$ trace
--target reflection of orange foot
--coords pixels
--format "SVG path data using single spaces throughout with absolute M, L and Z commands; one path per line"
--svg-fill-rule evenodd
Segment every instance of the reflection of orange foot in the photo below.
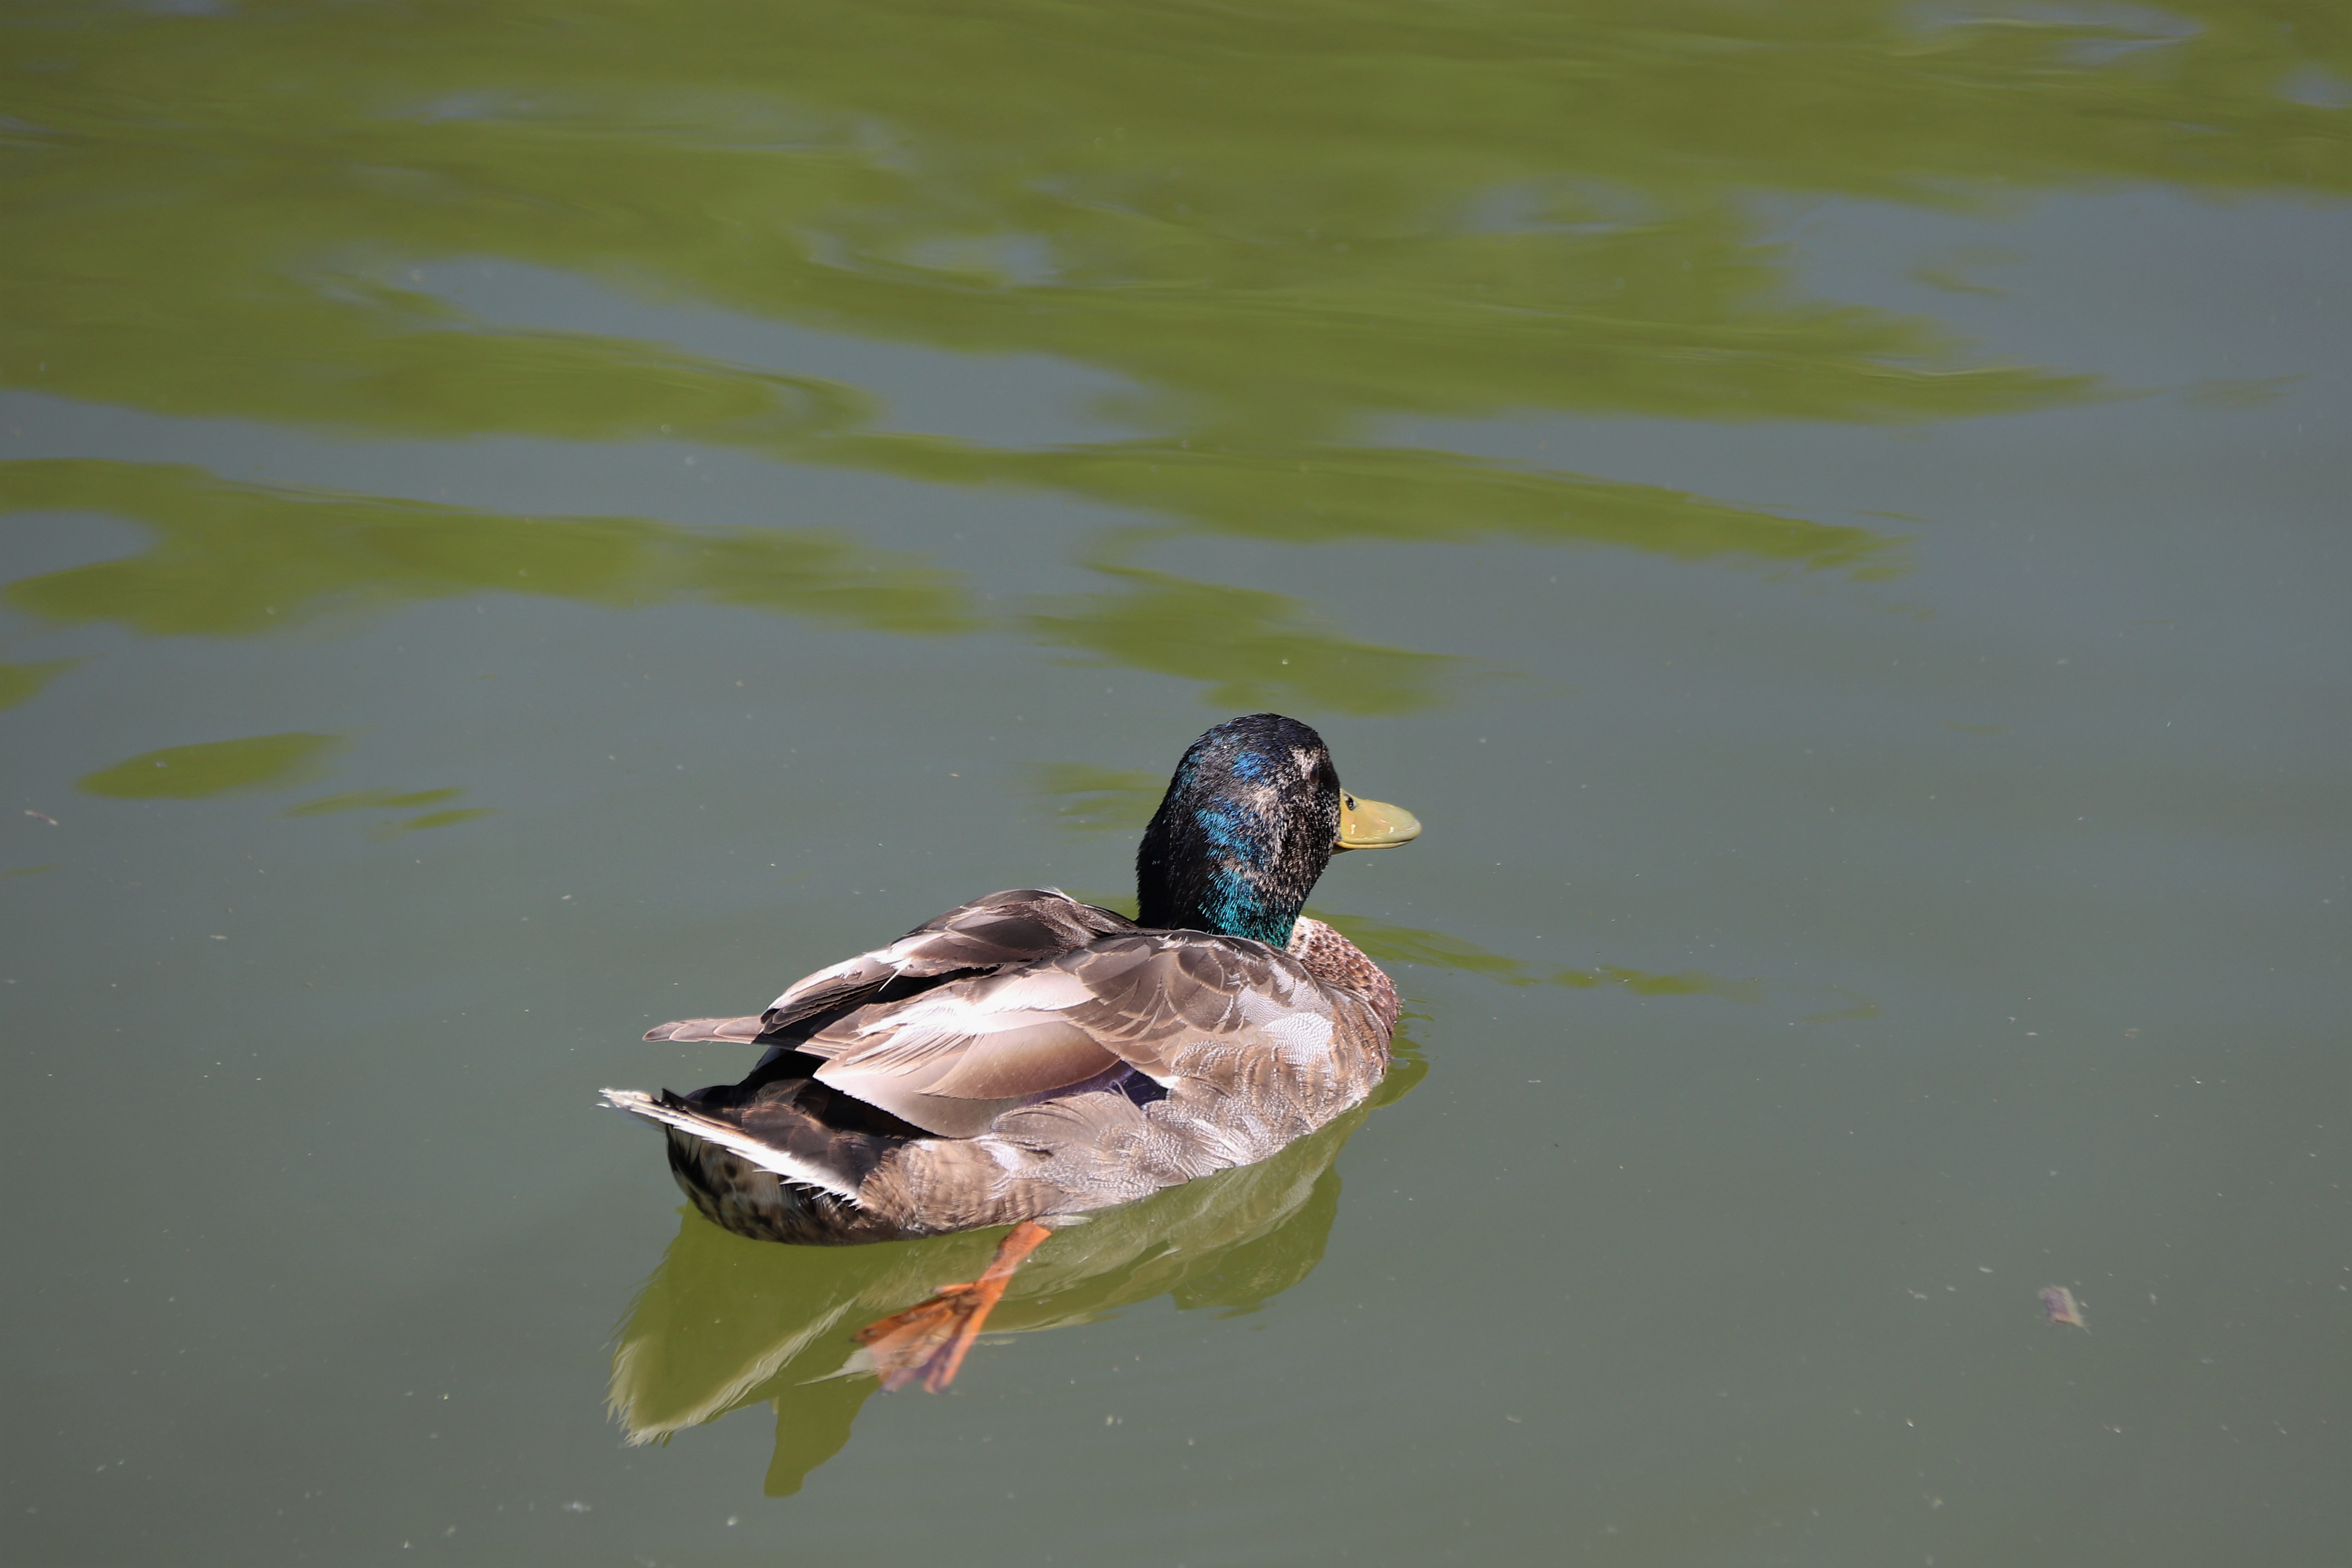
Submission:
M 1045 1226 L 1024 1221 L 1004 1237 L 990 1265 L 975 1281 L 942 1286 L 934 1298 L 863 1328 L 855 1338 L 868 1350 L 886 1390 L 897 1390 L 921 1374 L 926 1391 L 939 1393 L 952 1382 L 965 1355 L 1022 1261 L 1053 1233 Z

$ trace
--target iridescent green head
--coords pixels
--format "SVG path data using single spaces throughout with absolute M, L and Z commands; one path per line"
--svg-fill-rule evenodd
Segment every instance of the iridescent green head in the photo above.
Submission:
M 1149 928 L 1198 930 L 1285 945 L 1309 894 L 1336 850 L 1402 844 L 1419 834 L 1411 813 L 1355 798 L 1343 790 L 1328 749 L 1314 729 L 1279 714 L 1261 713 L 1231 720 L 1208 731 L 1187 750 L 1140 844 L 1137 863 L 1140 924 Z

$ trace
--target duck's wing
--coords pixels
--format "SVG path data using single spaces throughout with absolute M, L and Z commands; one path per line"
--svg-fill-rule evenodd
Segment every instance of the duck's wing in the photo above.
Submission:
M 939 916 L 890 944 L 817 972 L 794 984 L 771 1004 L 761 1020 L 770 1034 L 814 1016 L 866 1001 L 891 982 L 988 973 L 1027 964 L 1084 948 L 1105 935 L 1136 930 L 1133 922 L 1108 910 L 1080 902 L 1055 889 L 1021 889 L 992 893 Z
M 815 1078 L 939 1136 L 974 1137 L 1005 1110 L 1137 1070 L 1166 1086 L 1181 1077 L 1183 1058 L 1205 1046 L 1253 1044 L 1308 1052 L 1328 1047 L 1335 1030 L 1330 999 L 1294 959 L 1255 941 L 1181 931 L 1129 931 L 1016 970 L 950 982 L 917 997 L 862 1006 L 809 1036 L 797 1048 L 824 1060 Z
M 791 985 L 759 1016 L 680 1020 L 647 1031 L 646 1040 L 773 1042 L 798 1026 L 842 1013 L 884 995 L 922 991 L 948 977 L 992 973 L 1083 948 L 1105 935 L 1135 931 L 1134 923 L 1115 912 L 1079 901 L 1055 889 L 1018 889 L 992 893 L 947 911 L 891 943 L 814 973 Z

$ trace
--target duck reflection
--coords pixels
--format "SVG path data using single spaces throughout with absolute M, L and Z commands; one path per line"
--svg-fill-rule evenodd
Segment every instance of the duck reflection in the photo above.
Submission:
M 942 1280 L 974 1279 L 1003 1233 L 992 1230 L 856 1247 L 781 1247 L 724 1232 L 690 1207 L 682 1210 L 680 1231 L 627 1315 L 613 1361 L 609 1402 L 633 1444 L 665 1441 L 678 1431 L 764 1402 L 776 1413 L 774 1449 L 763 1489 L 786 1497 L 845 1446 L 863 1402 L 880 1388 L 871 1353 L 855 1336 L 861 1325 L 928 1299 Z M 1306 1278 L 1321 1259 L 1340 1199 L 1336 1155 L 1370 1111 L 1405 1094 L 1425 1070 L 1416 1056 L 1401 1054 L 1375 1099 L 1263 1163 L 1202 1178 L 1063 1229 L 1018 1272 L 987 1325 L 991 1338 L 1087 1322 L 1164 1293 L 1180 1308 L 1247 1313 Z

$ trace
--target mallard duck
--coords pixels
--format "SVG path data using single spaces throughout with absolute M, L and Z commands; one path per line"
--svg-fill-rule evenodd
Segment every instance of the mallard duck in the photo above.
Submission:
M 1322 739 L 1305 723 L 1267 712 L 1234 719 L 1202 734 L 1181 760 L 1136 857 L 1139 917 L 1133 921 L 1046 887 L 996 892 L 948 911 L 889 944 L 805 976 L 757 1016 L 686 1019 L 647 1031 L 647 1040 L 737 1042 L 767 1047 L 748 1078 L 683 1095 L 605 1089 L 607 1103 L 666 1128 L 671 1172 L 703 1215 L 740 1236 L 804 1244 L 877 1241 L 1013 1225 L 984 1274 L 861 1333 L 887 1385 L 946 1386 L 1014 1268 L 1057 1225 L 1213 1172 L 1261 1161 L 1361 1102 L 1385 1075 L 1399 1003 L 1391 980 L 1342 934 L 1300 911 L 1334 852 L 1402 845 L 1421 831 L 1411 813 L 1345 792 Z

